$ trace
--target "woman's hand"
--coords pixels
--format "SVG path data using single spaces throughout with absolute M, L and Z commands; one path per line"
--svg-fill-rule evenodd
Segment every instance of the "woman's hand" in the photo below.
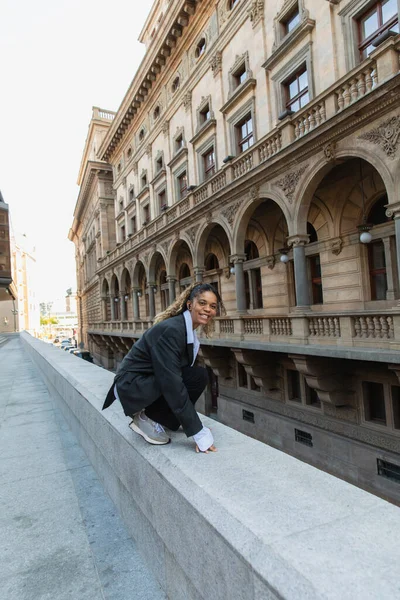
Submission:
M 217 452 L 217 447 L 216 449 L 215 445 L 211 445 L 208 449 L 202 452 L 203 453 L 207 453 L 211 451 L 212 452 Z M 200 453 L 201 452 L 197 444 L 196 443 L 195 449 L 196 453 Z

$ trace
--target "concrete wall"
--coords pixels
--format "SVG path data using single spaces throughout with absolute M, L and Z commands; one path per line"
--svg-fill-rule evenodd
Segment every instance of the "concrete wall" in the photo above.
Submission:
M 398 571 L 399 558 L 400 512 L 398 508 L 368 493 L 229 428 L 204 417 L 204 422 L 212 426 L 219 452 L 208 455 L 195 453 L 192 442 L 181 433 L 174 434 L 172 444 L 161 447 L 149 446 L 130 430 L 120 407 L 115 405 L 102 414 L 101 407 L 104 396 L 112 380 L 112 374 L 35 339 L 24 333 L 22 337 L 26 350 L 41 371 L 53 396 L 59 405 L 128 526 L 131 533 L 171 600 L 216 600 L 341 599 L 400 599 Z

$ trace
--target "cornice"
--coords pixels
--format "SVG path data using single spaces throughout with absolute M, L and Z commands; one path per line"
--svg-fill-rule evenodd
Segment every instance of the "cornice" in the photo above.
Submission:
M 249 90 L 253 90 L 256 86 L 257 81 L 253 78 L 249 78 L 242 84 L 237 88 L 227 102 L 220 108 L 220 112 L 224 114 L 228 112 Z
M 204 123 L 199 129 L 189 142 L 189 143 L 194 144 L 200 140 L 210 129 L 215 129 L 216 127 L 216 119 L 210 119 Z
M 287 55 L 289 49 L 304 38 L 315 28 L 315 21 L 311 19 L 305 19 L 288 35 L 284 38 L 280 44 L 266 61 L 262 65 L 263 68 L 270 71 L 281 59 Z
M 187 157 L 188 153 L 188 149 L 185 145 L 185 147 L 181 148 L 170 161 L 167 165 L 167 167 L 171 168 L 174 165 L 181 159 L 184 157 Z

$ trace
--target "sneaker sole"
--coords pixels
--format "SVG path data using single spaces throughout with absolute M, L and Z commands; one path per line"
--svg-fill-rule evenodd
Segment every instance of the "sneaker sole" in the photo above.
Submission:
M 141 436 L 149 443 L 153 445 L 164 445 L 168 444 L 172 440 L 168 439 L 169 440 L 164 442 L 162 441 L 158 441 L 148 437 L 136 424 L 135 424 L 133 420 L 129 425 L 130 428 Z

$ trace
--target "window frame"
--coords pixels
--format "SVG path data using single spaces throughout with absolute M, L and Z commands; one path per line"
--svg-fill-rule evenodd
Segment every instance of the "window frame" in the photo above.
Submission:
M 391 18 L 386 25 L 382 23 L 382 4 L 384 0 L 375 0 L 375 2 L 364 12 L 358 16 L 356 20 L 358 33 L 358 48 L 360 61 L 368 59 L 368 55 L 364 55 L 364 53 L 371 44 L 381 35 L 385 32 L 391 29 L 392 25 L 399 24 L 399 9 L 398 7 L 397 15 Z M 372 34 L 363 40 L 362 37 L 362 21 L 374 13 L 377 8 L 378 20 L 378 29 L 373 32 Z
M 301 103 L 301 98 L 307 94 L 309 97 L 308 75 L 306 62 L 300 67 L 284 84 L 286 100 L 285 106 L 286 110 L 291 110 L 293 113 L 302 110 L 303 106 L 299 106 L 298 110 L 294 110 L 290 107 L 296 102 Z M 296 81 L 299 82 L 300 77 L 305 74 L 307 75 L 307 86 L 301 90 L 294 96 L 291 99 L 290 94 L 290 85 Z M 310 103 L 310 97 L 308 101 L 306 104 Z M 299 90 L 299 84 L 298 87 Z

